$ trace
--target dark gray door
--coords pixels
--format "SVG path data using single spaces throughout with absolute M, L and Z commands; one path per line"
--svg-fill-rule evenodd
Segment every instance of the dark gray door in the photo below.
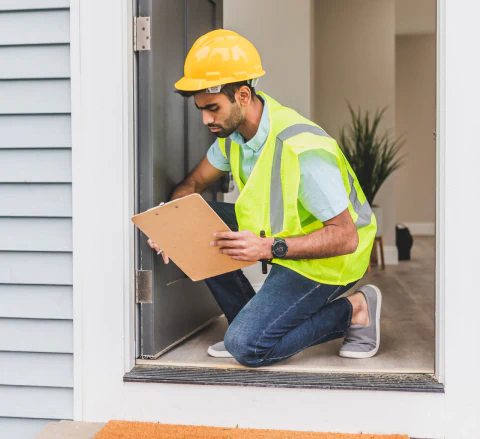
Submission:
M 187 52 L 199 36 L 221 26 L 222 8 L 221 1 L 205 0 L 138 0 L 137 16 L 151 16 L 151 50 L 137 52 L 137 167 L 136 210 L 141 212 L 169 199 L 173 189 L 202 159 L 214 139 L 202 122 L 201 112 L 196 109 L 192 97 L 189 101 L 174 93 L 174 83 L 183 76 L 183 65 Z M 155 358 L 215 317 L 223 314 L 204 282 L 192 282 L 171 260 L 168 265 L 147 245 L 147 237 L 137 230 L 137 270 L 153 270 L 153 304 L 139 304 L 140 355 L 144 358 Z M 218 185 L 202 195 L 208 200 L 216 200 Z

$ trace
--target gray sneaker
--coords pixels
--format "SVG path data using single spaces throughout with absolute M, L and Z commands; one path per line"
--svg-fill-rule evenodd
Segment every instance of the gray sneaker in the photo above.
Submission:
M 366 285 L 356 290 L 363 293 L 366 299 L 367 303 L 370 322 L 367 326 L 356 324 L 350 325 L 341 348 L 338 356 L 350 358 L 368 358 L 374 356 L 378 351 L 380 343 L 380 317 L 382 296 L 379 288 L 373 285 Z
M 223 341 L 221 341 L 209 347 L 207 351 L 210 356 L 220 358 L 233 358 L 233 357 L 226 349 Z

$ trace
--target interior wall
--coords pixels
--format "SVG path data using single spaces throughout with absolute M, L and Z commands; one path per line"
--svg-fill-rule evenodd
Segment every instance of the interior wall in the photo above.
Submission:
M 402 148 L 402 152 L 407 154 L 404 167 L 399 169 L 396 176 L 397 216 L 399 222 L 410 223 L 425 223 L 424 229 L 434 229 L 435 215 L 435 163 L 436 157 L 434 133 L 436 125 L 436 39 L 435 34 L 429 35 L 419 35 L 397 36 L 396 41 L 396 117 L 397 133 L 405 133 L 407 141 Z
M 263 67 L 267 74 L 260 79 L 257 90 L 265 92 L 284 105 L 292 108 L 308 118 L 312 118 L 312 106 L 313 102 L 312 79 L 313 60 L 312 21 L 313 0 L 223 0 L 223 12 L 224 28 L 237 32 L 251 41 L 256 47 L 260 54 Z M 261 271 L 260 264 L 244 268 L 245 274 L 255 288 L 259 288 L 265 278 Z M 234 203 L 238 196 L 238 188 L 233 192 L 224 195 L 224 201 Z M 275 19 L 267 19 L 272 16 L 272 11 L 275 11 Z
M 309 119 L 311 115 L 312 92 L 311 87 L 311 49 L 312 39 L 311 22 L 312 0 L 224 0 L 223 4 L 224 18 L 224 28 L 237 32 L 251 41 L 256 47 L 260 54 L 266 75 L 260 79 L 257 89 L 265 92 L 284 105 L 291 107 Z M 273 11 L 276 17 L 270 20 Z
M 395 0 L 396 6 L 396 35 L 417 34 L 433 34 L 436 30 L 436 0 Z
M 377 107 L 389 106 L 379 130 L 395 129 L 395 0 L 316 0 L 314 11 L 314 72 L 314 121 L 324 128 L 329 134 L 338 139 L 340 128 L 351 120 L 346 102 L 347 99 L 356 109 L 359 105 L 363 110 L 375 111 Z M 374 202 L 383 208 L 383 224 L 385 245 L 395 245 L 396 204 L 395 199 L 395 174 L 384 183 Z M 393 249 L 391 262 L 396 263 L 396 248 Z

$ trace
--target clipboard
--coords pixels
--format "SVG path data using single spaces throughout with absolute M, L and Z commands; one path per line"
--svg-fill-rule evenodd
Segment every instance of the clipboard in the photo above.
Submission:
M 214 276 L 237 270 L 257 263 L 232 260 L 229 256 L 218 252 L 218 247 L 211 246 L 210 242 L 214 240 L 213 232 L 232 231 L 199 194 L 192 194 L 150 209 L 131 218 L 135 225 L 147 236 L 154 241 L 183 272 L 193 281 L 199 281 Z

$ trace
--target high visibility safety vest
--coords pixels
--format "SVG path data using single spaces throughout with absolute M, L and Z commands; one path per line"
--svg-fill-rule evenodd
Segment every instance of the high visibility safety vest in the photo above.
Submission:
M 263 92 L 257 92 L 267 101 L 270 124 L 270 130 L 265 144 L 249 178 L 244 186 L 240 176 L 240 146 L 229 138 L 218 139 L 221 150 L 230 163 L 232 173 L 240 193 L 235 205 L 235 210 L 240 230 L 248 229 L 259 235 L 263 229 L 267 237 L 285 238 L 305 235 L 324 227 L 323 223 L 314 217 L 311 223 L 301 225 L 297 206 L 300 175 L 298 155 L 303 152 L 316 149 L 326 150 L 334 156 L 338 165 L 349 200 L 348 210 L 356 227 L 360 241 L 355 252 L 351 254 L 320 259 L 287 260 L 273 257 L 272 262 L 289 268 L 317 282 L 335 285 L 345 285 L 362 277 L 367 269 L 377 229 L 375 217 L 354 172 L 337 143 L 320 127 L 291 109 L 283 106 Z

